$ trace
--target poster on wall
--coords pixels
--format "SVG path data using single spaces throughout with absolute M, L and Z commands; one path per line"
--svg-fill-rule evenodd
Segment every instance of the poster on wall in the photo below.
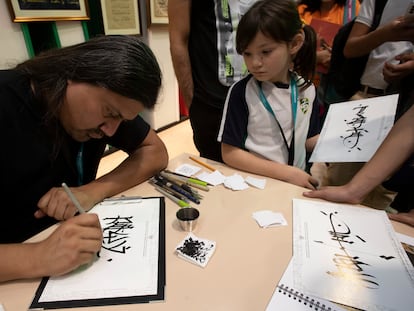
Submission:
M 73 0 L 61 1 L 39 0 L 7 0 L 13 22 L 51 21 L 74 20 L 89 20 L 89 10 L 86 0 Z
M 141 35 L 141 28 L 139 14 L 139 5 L 137 0 L 101 0 L 101 4 L 104 28 L 104 30 L 106 35 Z
M 149 20 L 151 24 L 168 24 L 168 0 L 148 0 L 149 14 L 150 12 Z

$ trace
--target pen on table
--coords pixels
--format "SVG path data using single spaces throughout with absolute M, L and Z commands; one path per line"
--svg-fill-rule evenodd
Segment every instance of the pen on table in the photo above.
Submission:
M 170 180 L 179 181 L 185 183 L 190 186 L 201 190 L 208 191 L 209 191 L 209 188 L 207 187 L 208 183 L 197 179 L 191 178 L 176 174 L 174 174 L 167 172 L 161 172 L 160 174 L 165 177 L 172 179 Z
M 73 194 L 69 187 L 63 181 L 62 186 L 69 197 L 77 209 L 80 215 L 81 214 L 86 213 L 86 212 L 82 207 L 79 202 Z
M 193 186 L 184 181 L 174 177 L 177 177 L 174 175 L 168 175 L 167 173 L 163 174 L 163 172 L 160 172 L 158 175 L 176 185 L 199 199 L 203 198 L 202 197 L 196 189 L 193 189 L 196 187 L 190 187 Z
M 191 188 L 191 186 L 186 183 L 185 183 L 181 181 L 176 181 L 180 186 L 181 188 L 190 193 L 195 197 L 199 199 L 201 199 L 204 197 L 195 189 Z
M 204 185 L 211 185 L 209 183 L 195 177 L 188 176 L 165 169 L 160 174 L 165 172 L 166 173 L 170 175 L 173 175 L 181 178 L 184 179 L 188 180 L 189 179 L 199 182 L 199 184 Z
M 184 185 L 194 188 L 206 191 L 208 191 L 211 189 L 208 187 L 206 182 L 202 182 L 206 185 L 201 185 L 194 183 L 190 182 L 188 179 L 188 177 L 178 175 L 174 175 L 166 172 L 160 172 L 160 175 L 164 177 L 174 181 L 177 183 L 181 183 L 181 187 Z
M 192 156 L 189 156 L 190 159 L 197 163 L 214 172 L 216 169 L 208 164 Z
M 154 178 L 153 177 L 150 181 L 151 184 L 155 186 L 157 186 L 161 188 L 166 192 L 178 199 L 188 203 L 188 198 L 185 196 L 167 186 Z
M 200 200 L 197 198 L 191 193 L 185 190 L 179 185 L 172 181 L 167 178 L 160 175 L 155 175 L 154 178 L 165 186 L 179 193 L 184 196 L 191 201 L 192 201 L 197 204 L 200 204 Z
M 165 196 L 170 199 L 181 207 L 189 207 L 189 203 L 186 202 L 177 198 L 166 191 L 161 187 L 157 185 L 154 185 L 155 189 Z

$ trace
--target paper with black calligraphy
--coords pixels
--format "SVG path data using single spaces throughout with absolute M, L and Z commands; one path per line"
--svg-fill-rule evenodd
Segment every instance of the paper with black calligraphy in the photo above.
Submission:
M 330 106 L 318 140 L 310 158 L 310 162 L 367 162 L 371 158 L 393 126 L 398 98 L 398 95 L 389 95 L 365 99 L 332 104 Z
M 149 295 L 157 294 L 158 266 L 159 227 L 160 210 L 159 198 L 148 198 L 144 199 L 111 201 L 99 203 L 88 213 L 98 213 L 103 232 L 103 244 L 95 262 L 90 265 L 81 268 L 61 277 L 53 277 L 49 279 L 38 302 L 109 298 Z
M 363 310 L 379 310 L 412 311 L 414 304 L 414 269 L 394 231 L 392 225 L 384 211 L 350 205 L 307 200 L 293 199 L 293 228 L 294 254 L 293 258 L 294 274 L 294 286 L 300 291 L 335 302 Z

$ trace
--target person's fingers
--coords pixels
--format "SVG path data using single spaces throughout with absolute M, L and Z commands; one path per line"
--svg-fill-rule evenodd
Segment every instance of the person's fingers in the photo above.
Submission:
M 76 215 L 77 211 L 76 206 L 75 208 L 73 204 L 67 204 L 63 212 L 63 219 L 69 219 Z
M 305 184 L 305 188 L 312 190 L 316 190 L 315 186 L 312 184 L 313 183 L 309 181 L 307 184 L 306 186 Z
M 72 218 L 69 220 L 68 221 L 68 222 L 72 222 L 82 226 L 89 227 L 95 227 L 100 229 L 101 228 L 99 220 L 98 215 L 93 213 L 85 213 Z
M 403 53 L 405 54 L 401 54 L 395 57 L 395 59 L 400 61 L 403 62 L 409 61 L 414 59 L 414 53 Z
M 314 187 L 314 189 L 317 189 L 319 185 L 319 182 L 316 178 L 312 177 L 310 178 L 310 182 Z
M 46 212 L 45 214 L 41 209 L 39 209 L 34 213 L 34 217 L 38 219 L 41 218 L 42 218 L 46 216 Z
M 414 226 L 414 214 L 412 213 L 398 213 L 396 214 L 388 214 L 388 217 L 392 220 L 407 224 L 411 226 Z
M 323 197 L 321 195 L 321 190 L 310 190 L 312 191 L 303 192 L 303 196 L 311 198 L 319 198 Z

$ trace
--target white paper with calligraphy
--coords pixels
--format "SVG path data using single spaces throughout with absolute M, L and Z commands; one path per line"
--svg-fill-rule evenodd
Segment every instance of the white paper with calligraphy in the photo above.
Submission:
M 54 277 L 49 279 L 40 297 L 39 302 L 94 299 L 150 295 L 157 294 L 158 266 L 158 256 L 160 205 L 158 198 L 134 200 L 105 201 L 95 206 L 90 212 L 98 214 L 103 232 L 103 244 L 96 261 L 90 265 L 79 269 L 67 275 L 60 277 Z
M 393 126 L 397 103 L 398 99 L 398 95 L 383 96 L 334 104 L 330 105 L 321 133 L 310 159 L 310 162 L 367 162 L 371 158 Z
M 335 302 L 363 310 L 385 310 L 412 311 L 414 304 L 414 269 L 401 245 L 385 212 L 373 209 L 343 204 L 294 199 L 293 203 L 294 271 L 294 286 L 303 292 Z

